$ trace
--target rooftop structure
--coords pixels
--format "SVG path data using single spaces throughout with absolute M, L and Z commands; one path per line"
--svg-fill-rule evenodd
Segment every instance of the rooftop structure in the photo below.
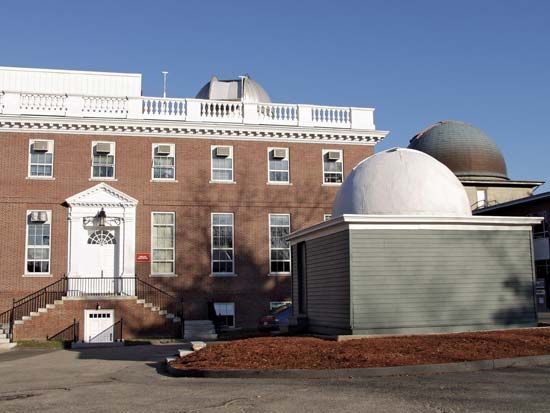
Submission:
M 244 137 L 258 132 L 261 125 L 261 134 L 267 137 L 335 140 L 352 143 L 376 143 L 385 137 L 389 132 L 376 130 L 373 108 L 340 107 L 303 104 L 272 103 L 267 92 L 255 81 L 246 75 L 237 80 L 220 80 L 215 76 L 201 89 L 196 98 L 154 97 L 141 96 L 141 74 L 134 74 L 0 67 L 0 116 L 19 116 L 28 119 L 26 124 L 38 130 L 59 130 L 60 126 L 41 121 L 34 116 L 80 119 L 80 123 L 67 127 L 72 130 L 90 128 L 89 121 L 95 119 L 94 129 L 122 133 L 126 132 L 148 134 L 155 133 L 217 135 L 224 133 Z M 21 124 L 7 119 L 0 119 L 0 128 L 19 128 Z M 103 125 L 98 125 L 98 119 L 103 119 Z M 238 124 L 239 130 L 231 126 Z
M 448 216 L 471 216 L 470 204 L 463 186 L 453 173 L 444 165 L 425 153 L 409 149 L 395 148 L 374 155 L 366 159 L 357 165 L 346 179 L 336 198 L 332 216 L 336 217 L 346 214 L 411 215 Z
M 533 191 L 544 182 L 523 180 L 513 180 L 509 178 L 505 160 L 495 141 L 478 128 L 460 121 L 446 120 L 432 125 L 415 135 L 410 141 L 409 148 L 424 152 L 447 166 L 459 179 L 466 189 L 472 210 L 510 201 L 532 195 Z

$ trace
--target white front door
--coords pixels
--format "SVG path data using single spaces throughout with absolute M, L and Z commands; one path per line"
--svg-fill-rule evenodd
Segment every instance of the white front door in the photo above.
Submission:
M 99 343 L 106 342 L 114 342 L 114 310 L 85 310 L 84 341 L 87 342 Z
M 88 235 L 84 249 L 85 253 L 82 257 L 86 264 L 82 267 L 85 272 L 81 275 L 85 278 L 80 281 L 81 287 L 80 289 L 87 294 L 110 294 L 115 293 L 115 282 L 114 277 L 120 276 L 117 270 L 118 266 L 118 247 L 117 232 L 116 228 L 96 227 L 88 228 Z
M 119 274 L 115 271 L 116 265 L 116 254 L 117 238 L 115 229 L 97 228 L 88 229 L 89 234 L 88 236 L 86 249 L 89 272 L 89 276 L 94 277 L 107 277 L 111 278 Z

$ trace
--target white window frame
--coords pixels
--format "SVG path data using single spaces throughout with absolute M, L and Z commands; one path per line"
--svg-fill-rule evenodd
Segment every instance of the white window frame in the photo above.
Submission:
M 32 209 L 34 210 L 27 210 L 25 217 L 26 222 L 25 231 L 24 273 L 23 271 L 24 277 L 51 277 L 52 272 L 51 265 L 52 233 L 52 210 Z M 28 253 L 29 247 L 31 247 L 29 244 L 29 227 L 34 224 L 30 224 L 30 214 L 33 212 L 46 212 L 47 216 L 47 219 L 45 223 L 49 224 L 50 228 L 49 234 L 48 257 L 48 272 L 29 272 L 27 266 L 29 261 L 36 261 L 34 260 L 29 260 Z M 42 261 L 47 261 L 43 259 Z
M 323 222 L 325 222 L 331 219 L 332 219 L 332 214 L 324 214 L 323 217 Z
M 30 179 L 46 180 L 50 180 L 54 179 L 54 174 L 55 152 L 55 146 L 53 140 L 41 139 L 29 139 L 28 158 L 28 171 L 27 178 Z M 45 153 L 52 153 L 51 171 L 51 175 L 43 176 L 31 175 L 31 165 L 33 165 L 31 160 L 32 154 L 32 146 L 35 141 L 44 141 L 48 142 L 48 151 Z M 36 164 L 39 165 L 48 165 L 46 164 Z
M 322 185 L 331 186 L 341 186 L 344 180 L 344 165 L 343 150 L 341 149 L 323 149 L 322 152 L 322 172 L 323 170 L 322 179 Z M 338 161 L 334 161 L 334 163 L 341 163 L 342 167 L 342 173 L 341 171 L 342 178 L 342 182 L 325 182 L 325 174 L 333 173 L 335 172 L 325 171 L 325 155 L 329 152 L 339 152 L 340 154 L 340 158 Z
M 210 237 L 211 243 L 211 276 L 219 277 L 230 276 L 236 276 L 235 267 L 235 246 L 234 242 L 235 234 L 235 220 L 234 213 L 222 212 L 212 212 L 211 215 Z M 214 272 L 214 219 L 213 219 L 215 215 L 231 215 L 232 219 L 232 248 L 230 249 L 232 252 L 232 272 Z
M 98 180 L 102 181 L 104 180 L 108 181 L 112 181 L 116 180 L 116 142 L 112 141 L 92 141 L 91 148 L 91 161 L 90 180 Z M 111 148 L 109 154 L 113 156 L 113 177 L 94 177 L 94 149 L 97 143 L 109 143 Z M 103 166 L 102 164 L 97 166 Z M 104 166 L 110 166 L 109 164 Z
M 151 214 L 151 261 L 150 268 L 151 276 L 175 276 L 176 272 L 175 264 L 176 262 L 176 216 L 175 212 L 169 211 L 152 211 Z M 155 248 L 154 243 L 154 235 L 153 228 L 156 226 L 165 226 L 167 225 L 154 224 L 154 214 L 169 214 L 173 216 L 173 231 L 172 248 Z M 173 249 L 173 258 L 171 261 L 167 260 L 157 261 L 158 262 L 172 262 L 173 271 L 168 273 L 154 272 L 153 269 L 155 261 L 154 258 L 154 249 L 163 250 Z
M 229 145 L 211 145 L 210 151 L 211 167 L 211 176 L 210 183 L 235 183 L 235 164 L 233 146 Z M 230 154 L 227 158 L 232 160 L 231 173 L 231 179 L 214 179 L 214 161 L 215 157 L 214 152 L 218 147 L 226 147 L 230 148 Z M 223 169 L 219 168 L 215 168 L 218 170 L 230 170 L 226 168 Z
M 290 244 L 287 249 L 289 253 L 289 271 L 277 272 L 272 271 L 272 246 L 271 227 L 279 227 L 279 225 L 271 225 L 271 216 L 287 216 L 289 224 L 288 223 L 289 233 L 291 232 L 291 218 L 290 214 L 286 213 L 269 213 L 268 216 L 268 221 L 269 243 L 269 275 L 278 275 L 276 276 L 282 275 L 287 276 L 291 274 L 292 267 L 291 256 L 291 249 Z M 284 250 L 284 248 L 276 248 L 276 250 Z
M 151 171 L 151 180 L 154 181 L 164 182 L 169 181 L 176 181 L 176 163 L 175 144 L 165 143 L 153 143 L 152 146 Z M 167 159 L 168 157 L 173 159 L 172 171 L 173 170 L 173 178 L 159 178 L 155 177 L 155 166 L 154 162 L 156 157 L 161 158 Z M 162 145 L 170 146 L 170 154 L 165 156 L 163 155 L 156 155 L 156 148 Z M 158 168 L 165 168 L 167 169 L 171 167 L 162 166 L 158 166 Z
M 268 147 L 267 150 L 267 163 L 268 183 L 275 185 L 290 185 L 290 169 L 289 148 L 281 147 Z M 271 167 L 270 169 L 271 154 L 274 149 L 281 149 L 285 150 L 286 154 L 284 160 L 288 161 L 288 167 L 286 171 L 288 178 L 286 181 L 275 181 L 271 180 Z M 279 172 L 284 172 L 283 170 Z
M 269 304 L 269 310 L 270 312 L 273 311 L 278 308 L 287 305 L 291 305 L 292 303 L 293 302 L 289 300 L 286 300 L 282 301 L 270 301 Z
M 232 313 L 233 321 L 232 325 L 226 325 L 226 327 L 233 328 L 235 327 L 236 323 L 236 312 L 235 307 L 236 307 L 234 302 L 215 302 L 213 303 L 215 314 L 216 312 L 216 317 L 222 317 L 225 315 L 218 315 L 216 305 L 223 306 L 221 305 L 226 306 L 232 309 Z

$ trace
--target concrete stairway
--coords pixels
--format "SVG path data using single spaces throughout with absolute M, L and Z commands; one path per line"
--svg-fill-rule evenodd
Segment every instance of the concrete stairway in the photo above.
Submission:
M 197 341 L 195 340 L 212 341 L 217 340 L 218 337 L 215 331 L 214 325 L 211 320 L 185 320 L 184 325 L 184 339 L 187 341 Z
M 65 296 L 60 300 L 55 300 L 53 304 L 46 304 L 44 308 L 40 308 L 35 312 L 30 312 L 29 316 L 24 316 L 20 319 L 14 321 L 14 340 L 42 339 L 46 338 L 44 331 L 49 331 L 50 334 L 61 330 L 67 326 L 74 319 L 81 319 L 84 307 L 79 304 L 85 301 L 100 302 L 104 300 L 114 305 L 115 302 L 130 301 L 136 306 L 134 311 L 143 311 L 153 314 L 155 318 L 164 319 L 171 325 L 180 325 L 181 318 L 146 301 L 135 296 L 122 297 L 105 297 L 90 299 L 91 300 Z M 141 313 L 135 313 L 132 317 L 139 317 Z M 123 318 L 125 313 L 120 313 Z M 61 325 L 56 325 L 59 320 Z M 110 307 L 104 305 L 103 308 Z
M 9 325 L 5 324 L 0 324 L 0 350 L 4 350 L 12 348 L 16 346 L 15 342 L 11 344 L 8 336 L 9 329 Z

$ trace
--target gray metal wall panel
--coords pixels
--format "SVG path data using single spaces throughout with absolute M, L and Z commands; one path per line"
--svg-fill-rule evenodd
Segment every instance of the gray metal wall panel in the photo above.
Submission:
M 530 236 L 530 231 L 506 230 L 355 230 L 350 230 L 350 245 L 353 334 L 428 332 L 497 328 L 516 326 L 533 326 L 536 322 L 533 299 L 532 280 L 533 275 Z
M 291 298 L 293 303 L 293 315 L 297 317 L 299 312 L 298 305 L 298 268 L 297 249 L 297 245 L 293 245 L 291 248 L 292 277 L 292 285 L 291 283 L 292 294 Z
M 350 328 L 350 299 L 349 276 L 349 231 L 344 231 L 335 234 L 311 240 L 306 243 L 307 253 L 306 257 L 307 289 L 307 308 L 309 331 L 320 332 L 322 328 L 337 332 L 348 332 Z

